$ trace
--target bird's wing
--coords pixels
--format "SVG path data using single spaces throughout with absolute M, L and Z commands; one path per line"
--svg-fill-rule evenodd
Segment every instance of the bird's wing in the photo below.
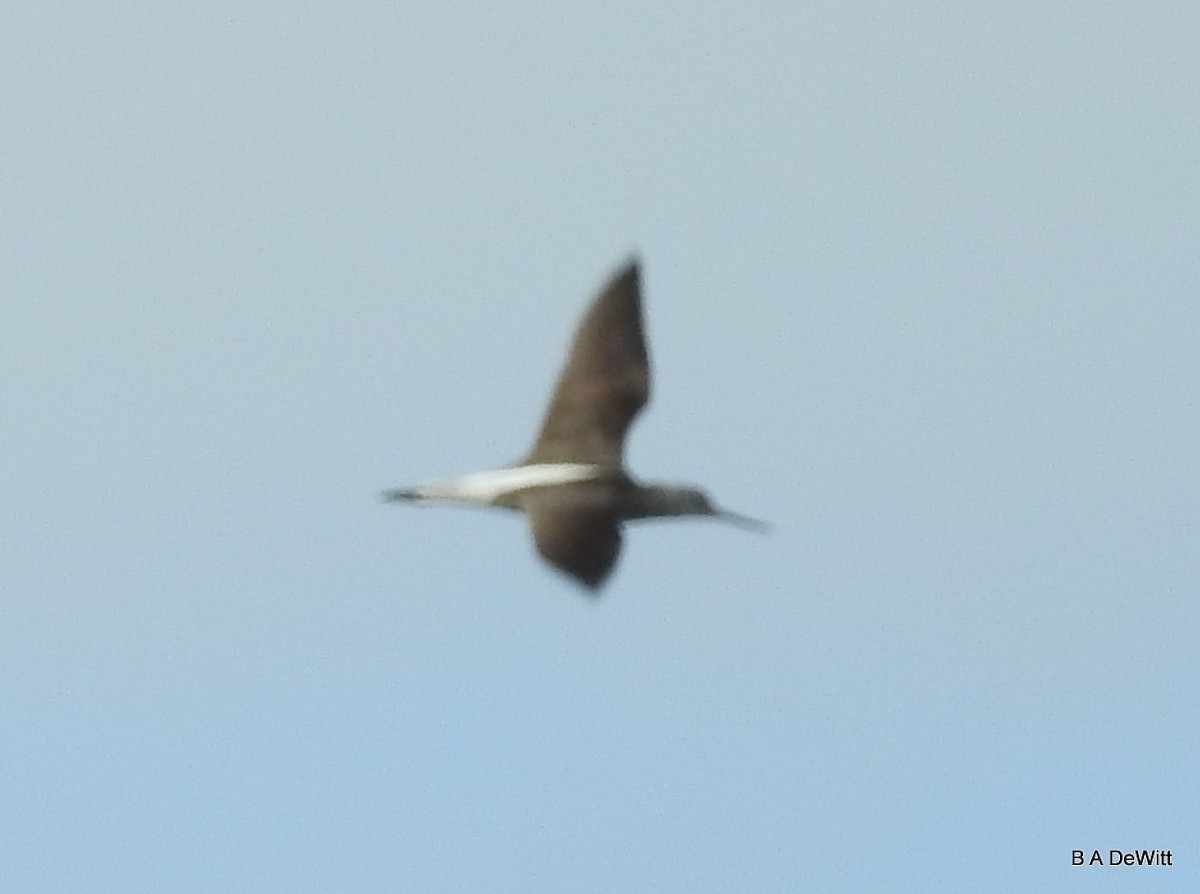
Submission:
M 624 437 L 633 419 L 647 401 L 649 388 L 649 366 L 642 325 L 638 263 L 631 262 L 611 279 L 586 313 L 575 335 L 570 352 L 561 371 L 534 446 L 526 462 L 587 462 L 620 467 Z
M 617 559 L 621 544 L 620 515 L 610 489 L 602 482 L 586 482 L 531 491 L 522 496 L 521 504 L 528 517 L 536 549 L 543 558 L 590 589 L 597 589 L 606 579 Z

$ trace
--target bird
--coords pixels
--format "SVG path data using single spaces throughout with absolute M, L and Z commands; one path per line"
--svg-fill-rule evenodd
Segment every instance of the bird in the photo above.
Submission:
M 479 504 L 521 511 L 527 516 L 535 548 L 545 561 L 595 595 L 609 576 L 621 550 L 623 522 L 643 519 L 694 516 L 710 517 L 763 533 L 770 528 L 765 522 L 719 507 L 699 488 L 675 484 L 638 482 L 624 469 L 623 454 L 627 431 L 649 398 L 650 367 L 643 327 L 640 263 L 635 256 L 619 268 L 601 289 L 582 318 L 556 382 L 532 449 L 518 463 L 419 486 L 384 490 L 381 497 L 386 502 Z

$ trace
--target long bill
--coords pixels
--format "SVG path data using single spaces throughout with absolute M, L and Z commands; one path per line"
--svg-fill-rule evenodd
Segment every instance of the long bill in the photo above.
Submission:
M 714 512 L 714 517 L 751 531 L 764 534 L 769 533 L 773 530 L 773 526 L 767 522 L 718 507 Z

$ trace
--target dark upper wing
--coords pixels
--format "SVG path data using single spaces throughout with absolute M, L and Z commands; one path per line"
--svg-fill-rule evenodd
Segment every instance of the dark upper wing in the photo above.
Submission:
M 575 335 L 569 354 L 561 371 L 532 452 L 526 461 L 549 462 L 591 462 L 620 466 L 624 436 L 632 420 L 647 400 L 649 380 L 648 361 L 642 325 L 638 263 L 632 262 L 614 276 L 588 310 Z
M 607 577 L 616 561 L 621 545 L 620 518 L 610 490 L 601 482 L 587 482 L 528 492 L 522 498 L 522 507 L 528 517 L 537 552 L 547 561 L 591 589 L 597 589 Z

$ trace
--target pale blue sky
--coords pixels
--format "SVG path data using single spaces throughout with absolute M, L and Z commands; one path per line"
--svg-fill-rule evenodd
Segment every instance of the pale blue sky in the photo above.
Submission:
M 0 31 L 0 794 L 0 890 L 18 892 L 1194 891 L 1200 883 L 1200 662 L 1200 464 L 1200 25 L 1194 3 L 520 4 L 494 10 L 389 4 L 22 4 Z M 700 521 L 636 526 L 603 599 L 594 604 L 536 559 L 520 520 L 505 514 L 380 506 L 377 490 L 507 462 L 526 450 L 577 317 L 608 272 L 632 251 L 642 255 L 655 394 L 628 447 L 635 473 L 700 483 L 731 508 L 774 521 L 770 538 Z M 1173 869 L 1072 869 L 1072 848 L 1171 848 Z

